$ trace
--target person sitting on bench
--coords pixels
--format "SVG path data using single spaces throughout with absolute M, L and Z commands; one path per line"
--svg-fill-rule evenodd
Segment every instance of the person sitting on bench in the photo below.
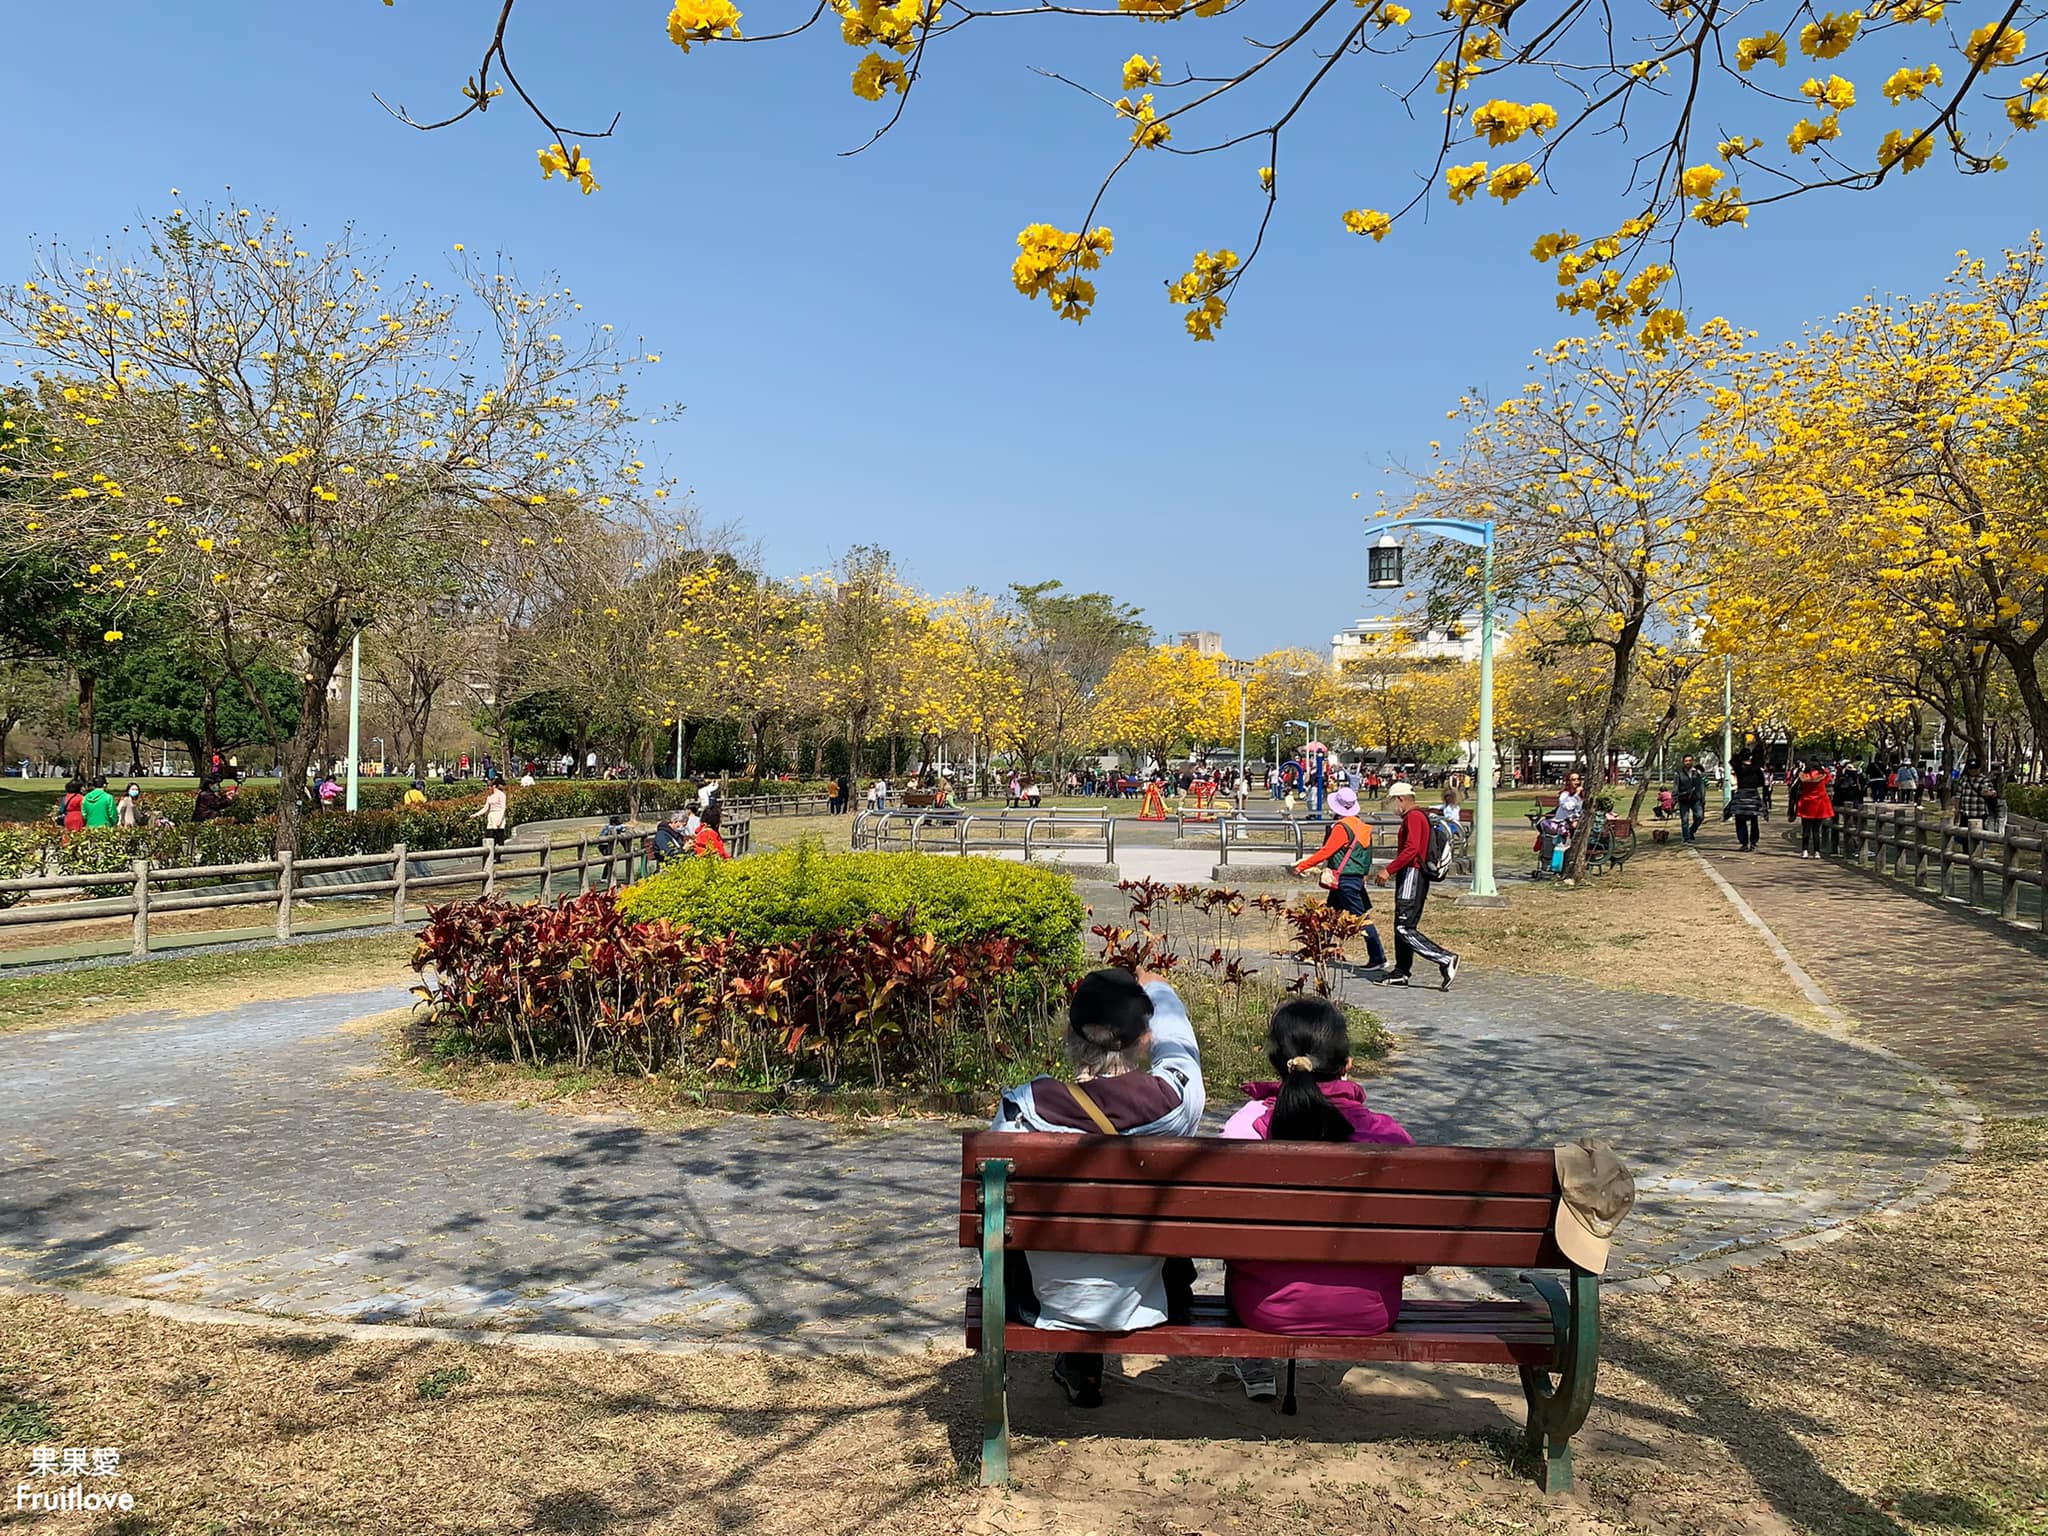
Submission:
M 1198 1044 L 1186 1008 L 1172 987 L 1154 975 L 1105 967 L 1082 978 L 1070 1004 L 1064 1051 L 1077 1076 L 1071 1084 L 1045 1075 L 1004 1092 L 991 1128 L 997 1131 L 1032 1131 L 1133 1136 L 1198 1134 L 1206 1099 Z M 1015 1319 L 1048 1329 L 1120 1331 L 1188 1320 L 1194 1274 L 1192 1260 L 1139 1256 L 1011 1252 L 1005 1275 Z M 1102 1355 L 1075 1351 L 1055 1356 L 1053 1377 L 1074 1407 L 1101 1405 Z
M 1346 1014 L 1323 998 L 1301 997 L 1281 1003 L 1269 1023 L 1267 1053 L 1280 1080 L 1245 1084 L 1250 1100 L 1222 1127 L 1223 1138 L 1413 1145 L 1413 1138 L 1397 1120 L 1368 1108 L 1361 1087 L 1347 1076 L 1353 1064 Z M 1241 1325 L 1281 1334 L 1372 1335 L 1390 1330 L 1398 1318 L 1406 1266 L 1376 1264 L 1334 1264 L 1240 1260 L 1227 1265 L 1226 1294 Z M 1238 1369 L 1248 1395 L 1257 1401 L 1275 1396 L 1275 1375 L 1269 1362 L 1245 1362 Z

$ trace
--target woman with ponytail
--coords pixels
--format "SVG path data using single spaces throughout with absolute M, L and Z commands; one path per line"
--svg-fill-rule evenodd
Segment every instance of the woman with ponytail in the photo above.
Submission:
M 1394 1118 L 1369 1109 L 1359 1085 L 1348 1078 L 1352 1060 L 1345 1013 L 1322 998 L 1300 997 L 1283 1003 L 1269 1024 L 1268 1055 L 1281 1079 L 1244 1085 L 1251 1101 L 1233 1115 L 1221 1132 L 1225 1138 L 1374 1143 L 1409 1146 L 1414 1139 Z M 1402 1283 L 1409 1270 L 1398 1265 L 1332 1264 L 1246 1260 L 1228 1264 L 1227 1295 L 1242 1324 L 1275 1333 L 1365 1335 L 1388 1331 L 1398 1319 Z M 1247 1391 L 1262 1396 L 1246 1370 Z

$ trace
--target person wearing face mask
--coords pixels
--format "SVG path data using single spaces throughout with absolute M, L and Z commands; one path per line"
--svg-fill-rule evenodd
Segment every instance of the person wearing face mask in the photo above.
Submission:
M 117 826 L 124 828 L 133 828 L 143 825 L 139 785 L 131 780 L 119 802 L 117 809 Z

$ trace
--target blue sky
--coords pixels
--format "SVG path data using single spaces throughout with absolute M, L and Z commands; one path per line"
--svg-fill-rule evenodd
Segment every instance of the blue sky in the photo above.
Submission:
M 579 126 L 625 112 L 616 138 L 588 143 L 604 190 L 586 199 L 538 177 L 539 128 L 509 104 L 445 134 L 420 135 L 384 115 L 372 89 L 425 115 L 449 104 L 480 56 L 496 6 L 483 0 L 110 1 L 97 6 L 19 6 L 0 76 L 18 133 L 0 206 L 0 279 L 17 280 L 34 238 L 95 242 L 180 190 L 275 207 L 313 235 L 347 221 L 389 242 L 400 268 L 438 269 L 453 242 L 510 250 L 525 271 L 556 270 L 597 317 L 642 334 L 663 359 L 647 387 L 689 407 L 654 445 L 711 519 L 738 521 L 778 571 L 817 568 L 854 541 L 891 547 L 914 580 L 934 589 L 1055 578 L 1136 601 L 1159 630 L 1215 628 L 1237 654 L 1326 640 L 1365 608 L 1363 510 L 1387 463 L 1419 462 L 1464 388 L 1517 386 L 1530 352 L 1560 334 L 1551 278 L 1525 254 L 1541 229 L 1615 222 L 1619 168 L 1598 162 L 1510 207 L 1442 207 L 1377 246 L 1342 231 L 1339 211 L 1401 201 L 1421 134 L 1363 73 L 1312 107 L 1282 153 L 1283 199 L 1265 250 L 1214 344 L 1188 342 L 1160 287 L 1201 247 L 1249 248 L 1262 153 L 1134 165 L 1100 217 L 1117 231 L 1097 315 L 1079 328 L 1016 296 L 1007 275 L 1017 229 L 1036 219 L 1073 227 L 1123 137 L 1102 108 L 1029 68 L 1059 67 L 1114 90 L 1116 65 L 1134 46 L 1169 54 L 1174 28 L 1027 22 L 967 31 L 936 56 L 900 130 L 863 156 L 842 157 L 878 120 L 845 84 L 857 55 L 829 34 L 771 46 L 677 51 L 664 37 L 662 0 L 524 0 L 512 33 L 514 63 L 560 118 Z M 1757 216 L 1753 229 L 1694 233 L 1686 249 L 1685 298 L 1696 316 L 1721 312 L 1772 339 L 1878 290 L 1914 293 L 1938 284 L 1961 247 L 1987 251 L 2024 239 L 2044 206 L 2042 161 L 2019 153 L 2004 177 L 1962 180 L 1937 162 L 1893 191 L 1807 198 Z

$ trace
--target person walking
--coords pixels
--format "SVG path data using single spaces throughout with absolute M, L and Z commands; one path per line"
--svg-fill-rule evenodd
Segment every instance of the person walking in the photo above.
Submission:
M 1917 806 L 1921 798 L 1921 783 L 1918 766 L 1911 756 L 1901 759 L 1895 781 L 1897 802 L 1903 804 L 1909 800 Z
M 1691 754 L 1686 754 L 1673 780 L 1673 795 L 1679 818 L 1682 841 L 1688 844 L 1693 843 L 1704 817 L 1707 798 L 1707 779 Z
M 1388 796 L 1403 819 L 1396 855 L 1372 877 L 1383 886 L 1395 880 L 1395 968 L 1378 979 L 1385 985 L 1410 986 L 1413 961 L 1418 956 L 1439 966 L 1442 990 L 1449 991 L 1460 965 L 1460 957 L 1422 934 L 1419 926 L 1431 882 L 1429 863 L 1431 836 L 1430 817 L 1419 807 L 1413 786 L 1402 779 L 1389 786 Z
M 1834 817 L 1834 809 L 1830 796 L 1827 770 L 1819 763 L 1801 764 L 1792 787 L 1794 811 L 1801 824 L 1801 859 L 1820 859 L 1824 851 L 1824 836 L 1827 824 Z
M 80 780 L 75 778 L 67 781 L 55 809 L 54 819 L 66 831 L 81 831 L 85 827 L 84 808 L 85 784 Z
M 1368 919 L 1372 904 L 1365 888 L 1371 865 L 1371 828 L 1358 817 L 1359 807 L 1354 792 L 1342 788 L 1331 797 L 1331 808 L 1337 815 L 1323 844 L 1292 867 L 1303 875 L 1313 866 L 1323 865 L 1322 882 L 1327 890 L 1326 905 L 1331 909 L 1367 919 L 1364 931 L 1368 949 L 1368 972 L 1385 972 L 1387 958 L 1379 930 Z
M 502 778 L 494 774 L 489 781 L 489 789 L 482 807 L 471 813 L 472 818 L 483 821 L 483 836 L 485 841 L 502 847 L 508 833 L 508 797 Z
M 1975 822 L 1984 829 L 1995 829 L 1998 812 L 1998 796 L 1980 761 L 1971 758 L 1957 784 L 1956 799 L 1956 819 L 1965 825 Z
M 1734 820 L 1739 851 L 1754 851 L 1759 841 L 1759 817 L 1765 815 L 1765 789 L 1768 782 L 1766 773 L 1751 756 L 1745 755 L 1737 760 L 1734 769 L 1735 790 L 1724 809 L 1723 816 Z

